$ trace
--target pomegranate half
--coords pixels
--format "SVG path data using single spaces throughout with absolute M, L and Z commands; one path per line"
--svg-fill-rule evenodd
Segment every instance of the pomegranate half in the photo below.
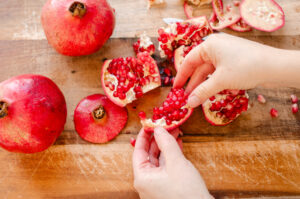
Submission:
M 183 22 L 178 22 L 169 24 L 168 27 L 164 28 L 160 28 L 158 31 L 159 37 L 158 36 L 160 54 L 162 58 L 166 57 L 169 59 L 173 58 L 173 56 L 174 50 L 183 45 L 184 45 L 188 46 L 203 40 L 202 39 L 202 38 L 212 33 L 213 31 L 211 28 L 207 19 L 204 15 L 200 17 L 194 18 L 187 20 Z
M 119 134 L 126 124 L 128 118 L 126 109 L 122 107 L 117 106 L 112 102 L 105 96 L 100 94 L 96 94 L 87 97 L 80 101 L 76 108 L 74 112 L 74 120 L 75 128 L 80 137 L 85 140 L 89 142 L 96 143 L 105 143 L 115 138 Z
M 21 75 L 9 79 L 0 83 L 0 146 L 9 151 L 13 152 L 30 153 L 34 153 L 42 151 L 51 146 L 56 140 L 63 130 L 66 120 L 67 112 L 65 99 L 62 93 L 55 83 L 46 77 L 38 75 Z
M 114 9 L 112 9 L 106 0 L 82 0 L 78 1 L 72 0 L 48 0 L 42 10 L 41 20 L 43 28 L 49 44 L 55 48 L 60 53 L 64 55 L 73 56 L 88 55 L 99 50 L 112 34 L 115 26 L 115 20 Z
M 102 67 L 101 80 L 103 89 L 109 99 L 119 106 L 123 107 L 135 100 L 143 96 L 143 94 L 160 86 L 161 82 L 159 70 L 154 59 L 150 56 L 148 52 L 137 53 L 137 58 L 133 57 L 119 58 L 114 59 L 105 61 Z
M 243 19 L 247 24 L 259 30 L 268 32 L 272 32 L 277 30 L 283 27 L 285 23 L 285 17 L 283 9 L 273 0 L 243 0 L 242 4 L 240 6 L 240 12 Z
M 142 124 L 146 132 L 151 132 L 153 131 L 155 127 L 160 126 L 164 127 L 166 130 L 172 130 L 176 128 L 181 125 L 189 118 L 193 111 L 193 109 L 188 107 L 187 104 L 187 100 L 188 96 L 185 93 L 185 91 L 182 87 L 181 89 L 171 89 L 171 90 L 166 99 L 160 107 L 154 107 L 153 110 L 153 115 L 151 119 L 147 119 L 146 117 L 146 113 L 144 112 L 140 112 L 139 115 Z
M 234 120 L 243 112 L 247 111 L 248 109 L 248 99 L 249 97 L 247 93 L 243 90 L 224 90 L 209 99 L 202 104 L 202 107 L 206 120 L 213 125 L 220 126 L 226 125 L 230 123 Z

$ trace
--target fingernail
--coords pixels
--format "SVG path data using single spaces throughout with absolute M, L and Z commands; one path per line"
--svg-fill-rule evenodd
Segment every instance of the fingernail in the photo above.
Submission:
M 193 95 L 189 97 L 188 100 L 188 106 L 192 107 L 193 108 L 197 106 L 199 102 L 199 98 L 197 96 Z

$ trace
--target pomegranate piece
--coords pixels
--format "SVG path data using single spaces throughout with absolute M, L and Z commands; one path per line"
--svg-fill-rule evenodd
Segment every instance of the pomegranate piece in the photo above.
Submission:
M 283 11 L 279 4 L 278 4 L 273 0 L 243 0 L 243 1 L 240 6 L 240 12 L 243 19 L 247 24 L 256 29 L 259 30 L 267 32 L 272 32 L 277 30 L 283 27 L 285 23 L 285 16 Z
M 114 9 L 110 7 L 110 6 L 106 0 L 82 0 L 84 1 L 66 0 L 61 1 L 53 0 L 48 0 L 42 10 L 41 22 L 46 36 L 49 43 L 52 46 L 60 53 L 64 55 L 73 56 L 88 55 L 99 50 L 112 34 L 115 26 L 115 20 Z
M 139 52 L 143 52 L 147 51 L 150 55 L 153 55 L 155 51 L 155 47 L 153 43 L 150 38 L 150 37 L 147 36 L 145 32 L 144 32 L 137 41 L 137 42 L 134 43 L 133 46 L 135 53 L 138 54 Z
M 240 19 L 238 22 L 228 27 L 231 29 L 238 32 L 247 32 L 252 31 L 252 27 L 251 27 L 248 25 L 246 23 L 243 19 Z
M 145 93 L 158 87 L 161 85 L 161 81 L 160 77 L 159 70 L 154 59 L 150 56 L 148 52 L 141 52 L 143 53 L 138 53 L 137 58 L 131 57 L 122 58 L 122 57 L 111 60 L 105 61 L 102 67 L 102 71 L 101 76 L 102 86 L 104 91 L 110 100 L 121 107 L 125 106 L 138 98 L 142 97 Z
M 148 0 L 148 9 L 149 9 L 154 6 L 159 6 L 165 4 L 165 0 Z
M 291 101 L 294 105 L 294 103 L 298 103 L 298 97 L 296 95 L 292 94 L 291 97 Z
M 141 121 L 142 124 L 146 132 L 152 132 L 155 127 L 160 126 L 164 127 L 167 130 L 172 130 L 183 124 L 190 116 L 192 113 L 193 109 L 188 107 L 187 104 L 187 100 L 188 96 L 185 93 L 184 89 L 171 89 L 171 90 L 166 99 L 160 107 L 154 107 L 153 110 L 153 115 L 151 119 L 146 119 L 144 111 L 139 114 Z
M 292 111 L 295 115 L 298 111 L 300 109 L 298 108 L 298 104 L 293 104 L 292 107 Z
M 206 120 L 213 125 L 218 126 L 223 126 L 228 124 L 235 120 L 241 113 L 247 111 L 248 109 L 248 101 L 249 97 L 247 93 L 243 90 L 225 90 L 205 101 L 202 105 L 202 107 Z
M 159 38 L 158 36 L 160 54 L 162 58 L 166 57 L 169 59 L 173 58 L 173 54 L 175 49 L 183 45 L 188 46 L 198 42 L 202 41 L 202 38 L 212 33 L 213 32 L 206 17 L 202 16 L 196 18 L 190 19 L 183 22 L 179 22 L 168 24 L 167 28 L 161 28 L 158 30 Z
M 190 19 L 194 17 L 193 14 L 193 6 L 190 5 L 186 2 L 184 2 L 184 12 L 188 20 L 189 19 Z
M 136 139 L 132 137 L 130 139 L 130 144 L 134 147 L 135 147 Z
M 85 140 L 89 142 L 96 143 L 105 143 L 115 138 L 119 134 L 126 124 L 128 116 L 127 115 L 127 111 L 125 108 L 117 106 L 112 102 L 105 96 L 100 94 L 96 94 L 87 97 L 80 101 L 76 108 L 74 112 L 74 120 L 75 128 L 80 137 Z
M 46 77 L 37 75 L 21 75 L 9 79 L 1 83 L 0 84 L 0 146 L 7 150 L 12 152 L 29 153 L 34 153 L 43 151 L 52 145 L 63 131 L 66 120 L 67 113 L 66 102 L 62 93 L 55 83 Z
M 270 115 L 275 118 L 278 117 L 278 111 L 276 109 L 272 108 L 270 111 Z
M 220 0 L 213 0 L 212 2 L 214 13 L 215 13 L 217 17 L 215 21 L 211 21 L 210 23 L 211 27 L 215 30 L 220 30 L 224 28 L 228 27 L 238 22 L 241 18 L 239 8 L 239 2 L 241 1 L 235 0 L 228 0 L 224 1 Z
M 258 94 L 257 99 L 259 102 L 264 104 L 265 102 L 266 104 L 266 100 L 263 95 L 259 95 Z

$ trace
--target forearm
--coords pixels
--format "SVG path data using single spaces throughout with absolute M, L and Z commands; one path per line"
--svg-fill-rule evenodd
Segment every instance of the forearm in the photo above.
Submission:
M 269 54 L 269 55 L 265 57 L 266 61 L 266 65 L 265 78 L 264 82 L 262 82 L 261 86 L 277 88 L 275 87 L 287 87 L 300 88 L 300 51 L 288 50 L 277 49 L 273 48 Z

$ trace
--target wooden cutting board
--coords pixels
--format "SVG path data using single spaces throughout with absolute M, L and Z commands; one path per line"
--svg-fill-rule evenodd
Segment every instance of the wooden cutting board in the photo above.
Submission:
M 100 70 L 104 59 L 133 55 L 132 45 L 135 35 L 145 30 L 152 37 L 157 37 L 156 30 L 163 25 L 162 18 L 167 17 L 185 18 L 180 1 L 169 1 L 166 7 L 146 10 L 146 0 L 110 0 L 117 13 L 117 25 L 113 36 L 101 50 L 93 55 L 81 57 L 67 57 L 57 54 L 47 43 L 39 21 L 40 10 L 45 0 L 12 0 L 1 2 L 0 11 L 0 81 L 19 74 L 30 73 L 42 74 L 54 80 L 62 90 L 65 95 L 68 106 L 68 118 L 64 131 L 55 144 L 46 151 L 31 155 L 10 153 L 0 149 L 0 198 L 135 198 L 139 198 L 134 189 L 131 162 L 131 157 L 133 149 L 129 142 L 130 138 L 136 136 L 141 126 L 137 114 L 141 110 L 149 110 L 164 99 L 170 88 L 165 87 L 157 89 L 147 94 L 141 99 L 127 106 L 129 119 L 126 127 L 116 139 L 107 144 L 91 144 L 84 141 L 74 132 L 73 117 L 73 111 L 78 102 L 85 96 L 96 93 L 103 93 L 100 81 Z M 201 109 L 197 108 L 190 119 L 182 126 L 185 155 L 199 170 L 213 195 L 219 198 L 232 197 L 287 196 L 294 198 L 300 197 L 300 114 L 292 115 L 291 110 L 290 95 L 294 93 L 300 97 L 300 90 L 285 88 L 271 90 L 258 88 L 250 91 L 251 109 L 238 118 L 234 123 L 224 127 L 214 127 L 205 121 Z M 269 34 L 255 31 L 250 33 L 238 34 L 230 31 L 226 32 L 276 47 L 288 49 L 300 49 L 300 2 L 297 0 L 279 1 L 286 13 L 286 26 L 279 31 Z M 267 98 L 267 103 L 263 105 L 256 101 L 257 94 L 262 94 Z M 273 107 L 279 111 L 279 117 L 274 119 L 270 118 L 269 111 Z M 212 12 L 210 6 L 205 6 L 202 11 L 206 13 Z

